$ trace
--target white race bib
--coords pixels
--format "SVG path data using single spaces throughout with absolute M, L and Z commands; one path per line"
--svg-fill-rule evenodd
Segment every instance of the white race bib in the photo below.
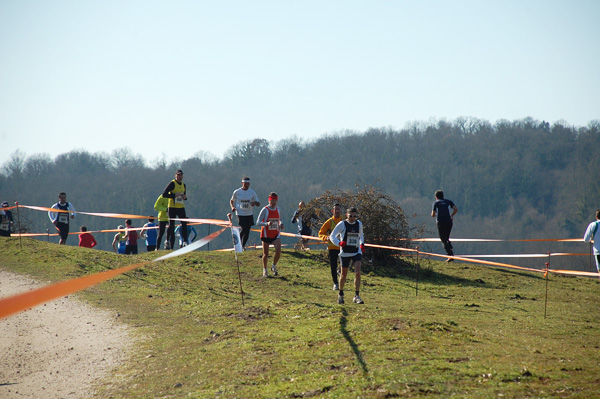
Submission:
M 269 218 L 268 221 L 271 222 L 272 222 L 272 224 L 268 226 L 268 230 L 279 230 L 279 219 L 275 218 Z
M 69 222 L 69 214 L 67 213 L 59 213 L 58 218 L 58 222 L 64 224 L 68 224 Z
M 349 246 L 358 247 L 359 245 L 359 234 L 357 233 L 348 233 L 347 236 L 347 245 Z

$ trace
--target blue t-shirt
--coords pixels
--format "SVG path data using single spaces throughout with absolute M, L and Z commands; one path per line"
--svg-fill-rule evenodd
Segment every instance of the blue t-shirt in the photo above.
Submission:
M 152 228 L 147 230 L 145 230 L 146 238 L 146 245 L 148 246 L 157 245 L 157 229 L 152 229 L 153 228 L 151 227 L 156 227 L 156 223 L 149 223 L 151 222 L 147 223 L 145 227 Z
M 438 199 L 433 204 L 432 210 L 436 212 L 436 218 L 437 222 L 445 222 L 453 220 L 450 215 L 450 209 L 456 205 L 450 200 L 446 199 Z

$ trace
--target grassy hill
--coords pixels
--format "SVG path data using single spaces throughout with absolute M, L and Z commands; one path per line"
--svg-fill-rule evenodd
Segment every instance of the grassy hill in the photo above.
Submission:
M 360 293 L 366 304 L 337 305 L 324 252 L 284 250 L 280 264 L 280 277 L 261 278 L 260 252 L 249 250 L 239 257 L 246 304 L 242 306 L 236 262 L 232 253 L 197 252 L 148 265 L 77 294 L 95 306 L 114 310 L 141 337 L 134 352 L 112 381 L 99 383 L 97 398 L 119 398 L 293 398 L 308 397 L 331 398 L 451 397 L 470 398 L 588 398 L 600 396 L 600 323 L 597 316 L 600 299 L 600 285 L 596 279 L 549 276 L 547 315 L 544 319 L 546 281 L 542 275 L 480 266 L 420 260 L 417 292 L 417 267 L 413 264 L 387 275 L 367 274 Z M 129 256 L 23 239 L 22 249 L 17 238 L 0 240 L 0 268 L 46 280 L 57 281 L 156 258 L 156 254 Z M 346 294 L 352 294 L 352 280 Z

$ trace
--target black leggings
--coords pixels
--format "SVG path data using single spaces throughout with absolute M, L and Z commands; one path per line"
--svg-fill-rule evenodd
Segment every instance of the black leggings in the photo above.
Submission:
M 450 235 L 453 225 L 453 221 L 446 221 L 444 222 L 437 222 L 438 231 L 440 239 L 442 243 L 447 254 L 447 255 L 454 256 L 452 243 L 450 241 Z
M 242 242 L 242 247 L 245 247 L 248 240 L 250 234 L 251 228 L 254 224 L 253 216 L 251 215 L 247 215 L 249 216 L 238 216 L 238 221 L 241 228 L 240 234 L 240 238 Z
M 157 239 L 157 249 L 160 249 L 162 243 L 162 239 L 165 232 L 166 226 L 170 223 L 167 221 L 159 221 L 159 231 Z
M 330 264 L 331 274 L 333 281 L 333 283 L 337 285 L 338 283 L 338 274 L 337 270 L 338 266 L 338 261 L 340 250 L 338 249 L 329 249 L 329 258 Z
M 170 248 L 173 249 L 175 241 L 175 236 L 174 232 L 175 228 L 175 218 L 187 218 L 186 215 L 185 208 L 168 208 L 168 213 L 170 220 L 169 226 L 167 230 L 167 239 L 170 244 Z M 187 222 L 181 220 L 181 235 L 183 243 L 187 243 L 188 236 L 187 227 Z

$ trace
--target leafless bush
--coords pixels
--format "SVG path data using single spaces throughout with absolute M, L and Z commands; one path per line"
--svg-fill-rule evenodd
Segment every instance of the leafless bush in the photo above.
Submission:
M 364 234 L 366 243 L 386 246 L 401 247 L 409 247 L 408 240 L 410 229 L 404 211 L 391 197 L 383 193 L 373 186 L 356 186 L 356 192 L 337 190 L 331 190 L 305 204 L 308 212 L 312 211 L 317 217 L 317 223 L 319 227 L 331 216 L 333 205 L 337 203 L 341 204 L 343 219 L 347 208 L 356 207 L 359 215 L 358 219 L 363 223 Z M 367 247 L 363 259 L 363 270 L 369 271 L 376 267 L 397 264 L 399 252 L 388 249 Z

